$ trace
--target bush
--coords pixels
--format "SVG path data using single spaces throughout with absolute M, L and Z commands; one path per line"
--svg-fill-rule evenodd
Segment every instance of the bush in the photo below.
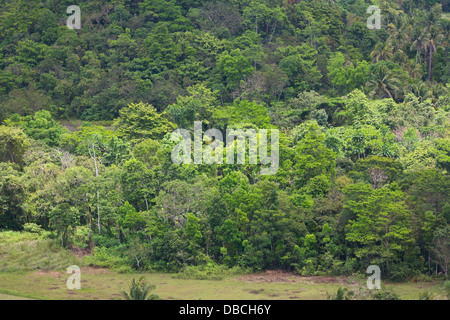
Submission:
M 390 275 L 390 279 L 393 281 L 397 282 L 401 282 L 406 281 L 411 274 L 411 269 L 405 264 L 396 264 L 391 268 Z
M 352 297 L 354 293 L 347 288 L 339 287 L 335 295 L 331 294 L 331 295 L 327 293 L 327 300 L 351 300 Z
M 399 296 L 390 289 L 383 288 L 379 290 L 370 290 L 367 288 L 359 285 L 355 285 L 348 288 L 339 287 L 336 293 L 331 295 L 327 293 L 327 299 L 330 300 L 399 300 Z
M 94 266 L 108 268 L 121 273 L 130 273 L 134 271 L 130 266 L 133 262 L 128 259 L 120 256 L 120 254 L 116 248 L 95 247 L 92 255 L 83 258 L 85 263 L 91 266 Z
M 42 229 L 41 226 L 38 225 L 34 223 L 25 223 L 23 226 L 23 230 L 27 232 L 41 234 L 45 232 L 46 231 Z
M 442 291 L 443 291 L 446 298 L 447 299 L 449 300 L 450 298 L 450 280 L 446 280 L 443 285 L 442 287 Z
M 419 274 L 414 280 L 417 282 L 430 282 L 434 281 L 433 276 L 424 274 Z
M 180 279 L 208 280 L 221 280 L 228 276 L 248 273 L 248 269 L 243 269 L 240 267 L 234 266 L 236 267 L 228 268 L 223 265 L 219 265 L 213 262 L 206 263 L 208 264 L 197 266 L 187 266 L 180 272 L 172 276 L 175 278 Z
M 101 247 L 111 248 L 112 247 L 118 246 L 120 245 L 119 241 L 115 238 L 113 238 L 96 234 L 92 234 L 92 239 L 95 245 Z
M 372 293 L 373 299 L 376 300 L 400 300 L 399 296 L 390 289 L 380 289 L 382 290 L 377 290 Z
M 434 300 L 434 298 L 433 294 L 427 291 L 420 293 L 419 296 L 419 300 Z
M 44 231 L 41 234 L 33 232 L 24 231 L 18 232 L 20 231 L 0 231 L 0 244 L 9 244 L 27 241 L 31 241 L 43 239 L 48 238 L 50 238 L 51 234 L 50 232 L 42 230 Z

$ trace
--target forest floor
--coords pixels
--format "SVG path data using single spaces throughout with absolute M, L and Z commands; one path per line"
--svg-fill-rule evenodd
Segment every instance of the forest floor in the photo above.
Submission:
M 274 299 L 293 300 L 314 300 L 327 299 L 327 294 L 335 294 L 339 286 L 348 287 L 354 285 L 350 279 L 343 277 L 306 277 L 278 271 L 269 271 L 262 273 L 229 277 L 222 280 L 196 280 L 176 279 L 169 274 L 154 273 L 122 274 L 107 269 L 87 267 L 81 267 L 81 289 L 68 290 L 66 283 L 70 275 L 64 271 L 54 271 L 4 272 L 0 274 L 0 300 L 29 298 L 33 299 L 74 300 L 84 299 L 91 300 L 102 300 L 121 299 L 121 290 L 128 290 L 129 282 L 134 278 L 138 278 L 142 276 L 149 282 L 157 286 L 153 293 L 165 300 L 175 299 L 188 300 L 214 300 L 218 299 L 229 300 L 270 300 Z M 383 283 L 386 287 L 391 289 L 400 296 L 401 300 L 414 300 L 419 298 L 419 294 L 428 291 L 436 297 L 442 294 L 440 288 L 442 282 L 427 282 Z

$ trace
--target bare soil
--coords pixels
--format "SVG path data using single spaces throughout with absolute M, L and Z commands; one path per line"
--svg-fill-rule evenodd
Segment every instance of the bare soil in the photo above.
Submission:
M 69 246 L 69 248 L 73 254 L 77 256 L 77 257 L 81 259 L 82 258 L 85 256 L 91 255 L 91 253 L 92 253 L 90 248 L 82 248 L 74 246 Z
M 274 283 L 308 283 L 312 284 L 317 283 L 341 283 L 348 280 L 346 277 L 340 277 L 318 276 L 301 276 L 290 272 L 274 270 L 268 270 L 261 273 L 239 276 L 238 280 L 251 283 L 265 283 L 269 282 Z

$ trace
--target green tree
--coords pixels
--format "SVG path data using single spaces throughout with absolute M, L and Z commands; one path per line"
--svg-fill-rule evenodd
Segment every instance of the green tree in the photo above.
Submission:
M 301 187 L 310 179 L 316 176 L 323 174 L 327 176 L 331 179 L 335 173 L 335 162 L 336 154 L 324 145 L 325 135 L 318 130 L 318 125 L 313 123 L 309 127 L 304 137 L 299 141 L 295 150 L 295 155 L 293 161 L 293 167 L 295 174 L 295 184 L 297 187 Z
M 410 223 L 411 219 L 411 214 L 406 205 L 405 200 L 405 194 L 394 184 L 372 191 L 364 201 L 364 206 L 352 207 L 358 217 L 354 220 L 350 220 L 347 226 L 346 240 L 360 244 L 355 250 L 355 255 L 366 263 L 384 265 L 389 275 L 392 264 L 404 258 L 408 251 L 408 249 L 414 242 Z
M 22 164 L 24 159 L 24 155 L 26 151 L 30 144 L 26 136 L 22 130 L 18 128 L 14 128 L 5 126 L 0 126 L 0 161 L 3 162 L 8 162 L 8 161 L 13 163 Z
M 116 119 L 115 124 L 117 129 L 117 133 L 121 136 L 127 137 L 129 139 L 144 139 L 148 138 L 153 139 L 160 139 L 167 133 L 173 131 L 177 126 L 166 119 L 164 113 L 160 114 L 156 110 L 152 105 L 141 103 L 136 104 L 132 103 L 119 111 L 120 116 Z

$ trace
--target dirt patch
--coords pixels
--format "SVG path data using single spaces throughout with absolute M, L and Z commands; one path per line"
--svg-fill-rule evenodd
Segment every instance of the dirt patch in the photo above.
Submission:
M 316 276 L 315 276 L 313 277 L 311 277 L 313 282 L 316 283 L 337 283 L 342 281 L 341 278 L 335 277 Z
M 89 256 L 92 253 L 90 248 L 82 248 L 75 246 L 69 245 L 69 248 L 73 254 L 77 256 L 77 257 L 81 259 L 85 256 Z
M 276 282 L 295 282 L 295 276 L 293 273 L 289 273 L 284 271 L 280 271 L 268 270 L 266 272 L 248 275 L 246 275 L 239 277 L 239 281 L 240 280 L 247 282 L 255 283 Z
M 50 276 L 54 277 L 59 278 L 61 277 L 61 273 L 56 271 L 36 271 L 38 272 L 34 272 L 33 275 L 42 276 Z
M 240 280 L 245 282 L 256 283 L 266 283 L 270 282 L 275 283 L 306 283 L 310 284 L 321 283 L 342 283 L 346 281 L 345 277 L 316 276 L 301 276 L 290 272 L 275 270 L 268 270 L 261 273 L 241 276 L 235 280 Z
M 28 277 L 37 276 L 51 276 L 57 278 L 61 278 L 62 276 L 67 277 L 69 276 L 64 273 L 66 272 L 48 271 L 36 271 L 30 276 Z M 109 269 L 91 267 L 87 267 L 85 268 L 81 268 L 81 275 L 85 274 L 89 275 L 94 274 L 105 274 L 111 271 L 107 270 Z M 86 282 L 87 280 L 82 279 L 81 282 Z
M 248 292 L 254 294 L 259 294 L 265 290 L 263 289 L 259 289 L 261 290 L 254 290 Z
M 92 267 L 81 268 L 81 274 L 89 274 L 87 275 L 94 274 L 105 274 L 111 272 L 108 269 Z

